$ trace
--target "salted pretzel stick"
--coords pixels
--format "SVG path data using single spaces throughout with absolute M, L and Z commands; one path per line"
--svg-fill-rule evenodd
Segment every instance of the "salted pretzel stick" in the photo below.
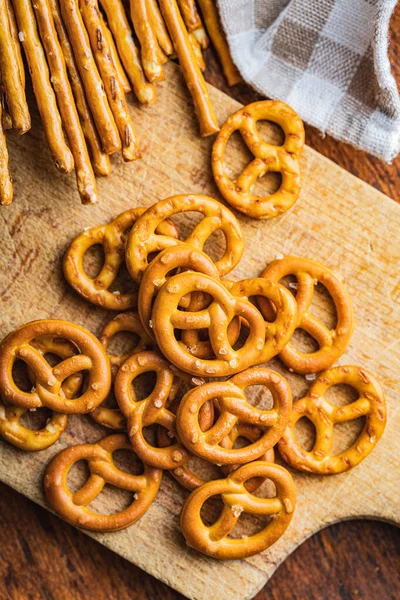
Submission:
M 39 31 L 49 66 L 52 82 L 65 131 L 75 163 L 75 171 L 79 193 L 84 204 L 97 202 L 97 187 L 84 136 L 81 127 L 71 87 L 69 82 L 63 53 L 58 40 L 50 7 L 49 0 L 35 0 L 33 4 Z
M 121 143 L 117 128 L 104 88 L 91 48 L 89 39 L 78 5 L 78 0 L 60 0 L 61 13 L 74 54 L 76 63 L 84 86 L 88 103 L 104 150 L 107 154 L 111 154 L 121 149 Z
M 9 20 L 10 30 L 14 44 L 14 47 L 19 67 L 19 75 L 22 86 L 25 88 L 25 82 L 26 84 L 25 75 L 25 69 L 24 67 L 21 49 L 21 45 L 18 34 L 18 29 L 15 17 L 14 11 L 11 0 L 6 0 L 8 18 Z
M 137 138 L 131 119 L 126 101 L 124 92 L 118 78 L 116 69 L 110 55 L 110 49 L 104 34 L 104 27 L 100 17 L 100 13 L 97 0 L 80 0 L 80 7 L 84 23 L 88 33 L 92 49 L 105 89 L 110 107 L 112 111 L 119 133 L 122 144 L 122 153 L 124 160 L 129 161 L 139 159 L 141 155 Z
M 103 27 L 103 33 L 109 46 L 110 50 L 110 54 L 113 62 L 121 85 L 125 94 L 131 91 L 131 87 L 128 79 L 126 75 L 119 56 L 113 36 L 109 28 L 102 15 L 101 14 L 101 19 Z
M 192 45 L 193 51 L 195 55 L 197 62 L 198 65 L 201 71 L 204 72 L 206 68 L 205 62 L 202 53 L 201 47 L 197 39 L 194 34 L 195 33 L 189 33 L 189 38 Z
M 147 0 L 148 9 L 153 25 L 159 45 L 167 57 L 174 53 L 173 45 L 167 29 L 163 18 L 156 0 Z
M 12 182 L 8 167 L 8 152 L 6 144 L 6 140 L 4 130 L 2 124 L 2 106 L 0 102 L 0 205 L 7 205 L 12 202 L 13 194 Z
M 74 57 L 72 48 L 62 19 L 58 0 L 49 0 L 52 14 L 60 45 L 62 49 L 72 90 L 74 95 L 76 106 L 80 119 L 81 126 L 88 146 L 90 151 L 93 168 L 96 175 L 101 176 L 108 176 L 111 171 L 111 165 L 109 157 L 103 150 L 101 146 L 101 142 L 94 123 L 86 98 L 85 91 Z
M 151 9 L 147 0 L 130 0 L 130 12 L 135 32 L 138 38 L 141 48 L 141 56 L 143 68 L 147 78 L 151 83 L 162 81 L 166 78 L 161 65 L 162 63 L 161 50 L 158 42 L 154 23 L 152 17 Z
M 220 60 L 223 71 L 229 86 L 232 86 L 238 83 L 242 80 L 239 72 L 232 60 L 226 38 L 221 26 L 219 15 L 214 0 L 198 0 L 207 30 Z
M 207 85 L 199 67 L 191 44 L 189 36 L 181 16 L 176 0 L 160 0 L 160 7 L 173 42 L 186 83 L 192 96 L 200 124 L 200 131 L 202 136 L 207 136 L 219 131 L 219 127 L 211 101 L 208 92 Z
M 13 126 L 19 134 L 23 134 L 30 129 L 31 123 L 29 111 L 26 100 L 25 90 L 20 77 L 20 64 L 18 59 L 18 55 L 15 48 L 16 44 L 11 31 L 6 0 L 0 0 L 0 68 L 2 75 L 2 82 L 6 96 L 7 104 L 12 121 Z
M 155 101 L 156 97 L 155 87 L 151 83 L 147 81 L 144 75 L 140 59 L 139 52 L 134 41 L 132 31 L 126 15 L 124 7 L 121 0 L 101 0 L 101 4 L 106 14 L 108 25 L 113 35 L 121 61 L 130 80 L 134 91 L 139 101 L 145 104 L 149 104 Z
M 206 49 L 209 45 L 209 40 L 194 0 L 178 0 L 179 7 L 188 32 L 193 33 L 201 48 Z

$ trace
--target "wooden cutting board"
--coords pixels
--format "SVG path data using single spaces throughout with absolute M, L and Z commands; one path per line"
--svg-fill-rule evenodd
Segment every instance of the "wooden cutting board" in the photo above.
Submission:
M 298 505 L 290 528 L 270 550 L 246 560 L 219 562 L 202 556 L 186 547 L 178 526 L 180 508 L 187 494 L 166 474 L 155 503 L 140 521 L 125 531 L 93 536 L 99 541 L 192 599 L 242 600 L 253 597 L 271 576 L 279 564 L 305 539 L 320 529 L 334 522 L 355 517 L 372 517 L 400 524 L 400 436 L 399 388 L 400 356 L 400 207 L 393 201 L 343 170 L 311 149 L 306 147 L 302 160 L 303 188 L 299 201 L 291 211 L 277 219 L 265 222 L 239 217 L 246 239 L 244 258 L 233 274 L 235 279 L 256 276 L 279 253 L 311 257 L 329 266 L 343 278 L 352 296 L 356 319 L 355 331 L 349 348 L 339 363 L 362 365 L 377 375 L 384 386 L 388 404 L 388 424 L 382 439 L 372 454 L 351 472 L 327 478 L 293 472 L 298 490 Z M 53 167 L 37 114 L 33 115 L 33 130 L 21 138 L 9 135 L 11 164 L 15 181 L 15 201 L 10 207 L 1 209 L 0 234 L 2 245 L 0 260 L 0 336 L 30 320 L 48 317 L 70 319 L 98 334 L 110 314 L 83 301 L 65 283 L 61 270 L 62 255 L 69 243 L 83 228 L 105 223 L 124 210 L 137 205 L 149 205 L 172 194 L 189 192 L 206 194 L 221 199 L 212 180 L 210 166 L 211 138 L 200 139 L 190 100 L 177 67 L 171 63 L 167 68 L 167 82 L 160 89 L 157 103 L 151 107 L 133 107 L 133 114 L 144 152 L 142 160 L 128 166 L 116 158 L 111 178 L 99 182 L 101 202 L 96 206 L 80 206 L 73 176 L 59 175 Z M 39 504 L 46 505 L 42 489 L 42 473 L 50 458 L 67 445 L 100 439 L 105 433 L 86 417 L 70 418 L 67 431 L 56 445 L 44 452 L 28 455 L 0 441 L 0 479 Z M 240 106 L 216 89 L 210 89 L 220 123 Z M 288 375 L 296 400 L 304 393 L 309 384 L 304 377 L 288 373 L 276 359 L 271 366 Z M 360 429 L 354 422 L 337 430 L 338 447 L 349 442 Z M 232 169 L 237 169 L 246 160 L 239 141 L 235 139 L 230 151 Z M 314 309 L 332 320 L 332 310 L 327 299 L 321 294 Z M 117 492 L 109 492 L 100 502 L 104 510 L 121 501 Z M 221 239 L 216 238 L 211 246 L 211 254 L 220 251 Z M 271 177 L 262 185 L 266 188 L 274 184 Z M 346 392 L 340 390 L 339 396 L 344 401 Z

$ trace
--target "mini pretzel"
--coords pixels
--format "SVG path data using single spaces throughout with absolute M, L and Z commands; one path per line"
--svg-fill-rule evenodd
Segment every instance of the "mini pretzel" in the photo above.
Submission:
M 219 57 L 223 71 L 229 86 L 233 86 L 243 80 L 231 57 L 229 47 L 224 33 L 222 29 L 221 23 L 216 5 L 214 0 L 198 0 L 208 33 L 212 41 L 214 47 Z
M 1 118 L 2 116 L 2 107 L 0 102 L 0 205 L 7 205 L 11 203 L 13 198 L 13 191 L 11 175 L 10 175 L 8 163 L 8 152 L 6 143 L 6 139 Z
M 42 320 L 28 323 L 8 335 L 0 346 L 0 394 L 8 403 L 25 408 L 36 408 L 45 406 L 55 411 L 70 414 L 81 414 L 89 412 L 99 405 L 108 395 L 111 384 L 111 371 L 109 362 L 99 341 L 86 329 L 70 322 L 58 320 Z M 52 367 L 45 359 L 40 351 L 35 347 L 34 341 L 43 336 L 52 336 L 65 339 L 74 345 L 80 353 L 73 356 Z M 23 391 L 15 384 L 12 371 L 15 360 L 21 360 L 27 364 L 33 372 L 35 380 L 35 388 L 30 392 Z M 78 398 L 70 399 L 64 397 L 61 386 L 68 377 L 82 371 L 88 371 L 86 390 Z
M 126 75 L 119 56 L 113 36 L 102 14 L 100 14 L 100 17 L 102 25 L 102 31 L 104 35 L 109 48 L 111 59 L 114 64 L 117 75 L 122 88 L 125 94 L 129 93 L 131 91 L 131 87 L 128 79 Z
M 156 33 L 156 27 L 152 18 L 153 13 L 149 0 L 130 0 L 130 12 L 133 25 L 141 47 L 141 59 L 144 71 L 148 80 L 153 83 L 165 80 L 165 75 L 161 65 L 161 52 Z
M 121 142 L 118 130 L 104 88 L 91 48 L 89 39 L 78 4 L 78 0 L 60 0 L 61 13 L 74 53 L 75 60 L 84 86 L 88 103 L 104 150 L 107 154 L 111 154 L 121 149 Z
M 36 0 L 33 4 L 38 27 L 50 72 L 52 85 L 56 95 L 57 103 L 69 144 L 74 160 L 78 191 L 84 204 L 97 202 L 97 188 L 94 174 L 76 107 L 74 98 L 67 74 L 65 59 L 59 42 L 50 6 L 49 0 Z
M 111 166 L 109 157 L 103 150 L 101 144 L 86 97 L 83 85 L 73 54 L 73 52 L 64 23 L 62 19 L 58 0 L 49 0 L 51 11 L 59 42 L 62 49 L 70 83 L 74 96 L 77 111 L 79 115 L 81 127 L 90 151 L 94 171 L 97 176 L 108 176 L 111 171 Z
M 279 451 L 283 458 L 292 466 L 299 470 L 324 475 L 331 475 L 344 472 L 359 464 L 374 448 L 383 434 L 386 422 L 386 406 L 384 394 L 379 383 L 371 373 L 364 369 L 353 366 L 340 366 L 325 371 L 313 382 L 306 397 L 294 403 L 288 426 L 285 431 L 278 445 Z M 365 425 L 357 440 L 346 450 L 336 455 L 331 455 L 335 423 L 336 424 L 350 421 L 365 416 Z M 325 396 L 328 389 L 336 384 L 347 384 L 356 390 L 360 396 L 356 400 L 344 406 L 336 406 L 330 403 Z M 297 421 L 304 416 L 314 424 L 316 431 L 316 439 L 312 450 L 307 451 L 302 448 L 296 438 L 294 429 Z
M 326 267 L 314 261 L 299 257 L 286 257 L 271 263 L 261 275 L 271 281 L 277 282 L 286 276 L 293 275 L 297 278 L 297 287 L 296 298 L 298 310 L 297 327 L 304 330 L 319 343 L 319 349 L 314 352 L 305 353 L 301 352 L 288 343 L 279 356 L 287 366 L 297 372 L 304 374 L 315 373 L 329 368 L 344 352 L 348 344 L 353 331 L 353 313 L 351 300 L 344 286 L 335 274 Z M 330 330 L 319 320 L 311 315 L 309 311 L 313 297 L 315 284 L 319 282 L 325 286 L 334 302 L 337 314 L 337 323 L 335 329 Z M 260 310 L 265 314 L 271 314 L 270 308 L 263 298 L 259 298 Z
M 55 161 L 56 166 L 60 171 L 68 173 L 74 168 L 74 162 L 72 154 L 65 142 L 61 119 L 54 91 L 50 79 L 50 75 L 44 51 L 38 33 L 35 16 L 32 6 L 31 0 L 14 0 L 13 5 L 20 33 L 23 38 L 22 42 L 29 68 L 36 100 L 50 149 Z
M 242 372 L 226 381 L 213 382 L 207 383 L 186 393 L 178 409 L 176 425 L 179 436 L 186 448 L 194 454 L 211 462 L 219 464 L 243 464 L 257 459 L 274 446 L 280 438 L 287 425 L 292 405 L 291 389 L 285 379 L 277 373 L 264 368 L 253 368 Z M 264 434 L 258 439 L 249 445 L 242 448 L 223 447 L 221 443 L 231 432 L 238 421 L 263 428 Z M 261 410 L 248 403 L 244 391 L 248 386 L 263 385 L 271 392 L 274 402 L 274 407 L 269 410 Z M 199 426 L 199 410 L 204 403 L 213 399 L 218 399 L 220 413 L 213 427 L 203 432 Z
M 180 525 L 187 544 L 206 555 L 219 559 L 238 559 L 248 557 L 263 551 L 269 547 L 279 539 L 287 528 L 292 518 L 296 502 L 296 496 L 294 483 L 289 471 L 277 465 L 261 461 L 257 461 L 241 467 L 232 473 L 225 479 L 209 482 L 192 492 L 183 507 L 180 519 Z M 247 513 L 274 517 L 269 522 L 260 532 L 240 539 L 231 539 L 227 537 L 234 527 L 243 512 Z M 276 487 L 276 496 L 272 498 L 260 498 L 249 493 L 245 486 L 246 482 L 255 477 L 261 477 L 270 479 Z M 207 500 L 216 495 L 220 495 L 224 505 L 221 514 L 215 523 L 209 527 L 205 525 L 201 516 L 201 508 Z
M 143 71 L 138 50 L 134 41 L 132 30 L 129 23 L 121 0 L 101 0 L 101 4 L 107 16 L 107 21 L 114 38 L 120 58 L 133 87 L 134 92 L 141 103 L 149 104 L 155 101 L 156 97 L 156 93 L 154 85 L 148 82 L 145 77 Z
M 176 0 L 160 0 L 159 4 L 175 49 L 183 75 L 193 99 L 200 126 L 200 132 L 202 136 L 207 136 L 219 131 L 219 127 L 209 95 L 207 85 L 197 62 L 189 36 L 189 34 L 182 19 Z
M 128 359 L 130 355 L 138 353 L 148 349 L 153 345 L 152 339 L 147 335 L 137 314 L 133 312 L 119 314 L 104 327 L 99 339 L 110 361 L 113 379 L 114 378 L 120 366 Z M 100 405 L 89 415 L 98 423 L 106 427 L 116 430 L 126 429 L 126 422 L 124 416 L 118 408 L 112 408 Z M 118 332 L 130 332 L 138 336 L 137 344 L 130 352 L 120 355 L 110 354 L 107 350 L 111 340 Z
M 69 523 L 86 530 L 103 532 L 123 529 L 133 524 L 147 511 L 157 494 L 162 477 L 162 471 L 144 465 L 144 471 L 142 475 L 129 474 L 117 467 L 113 461 L 113 453 L 119 450 L 132 450 L 127 437 L 121 433 L 110 436 L 95 444 L 83 444 L 66 448 L 53 458 L 46 470 L 44 480 L 45 491 L 47 500 L 56 513 Z M 120 512 L 110 515 L 101 514 L 90 509 L 89 505 L 100 493 L 106 484 L 134 493 L 133 502 L 126 508 Z M 87 482 L 76 492 L 72 492 L 68 489 L 67 480 L 68 474 L 73 465 L 81 460 L 87 461 L 90 472 L 90 476 Z
M 107 309 L 120 311 L 135 308 L 137 303 L 137 291 L 123 293 L 117 292 L 110 292 L 109 289 L 117 278 L 120 269 L 124 262 L 124 256 L 127 232 L 146 209 L 141 206 L 124 212 L 109 224 L 96 227 L 87 230 L 82 233 L 72 242 L 65 255 L 63 263 L 64 275 L 72 287 L 83 297 L 92 303 Z M 93 246 L 101 243 L 104 249 L 105 259 L 103 267 L 95 278 L 91 278 L 85 272 L 83 266 L 83 259 L 86 252 Z M 158 233 L 163 236 L 178 237 L 178 232 L 174 224 L 168 220 L 159 223 Z
M 195 211 L 203 214 L 204 218 L 183 242 L 202 250 L 207 239 L 216 231 L 220 230 L 224 233 L 226 241 L 226 249 L 223 257 L 215 262 L 218 272 L 222 276 L 231 271 L 238 263 L 242 255 L 244 247 L 243 233 L 237 220 L 231 211 L 215 200 L 205 195 L 196 194 L 194 195 L 176 195 L 158 202 L 149 208 L 135 224 L 128 238 L 126 253 L 126 260 L 128 269 L 133 279 L 139 283 L 149 263 L 148 258 L 150 254 L 181 243 L 174 237 L 168 237 L 156 234 L 156 229 L 164 220 L 182 212 Z
M 25 94 L 25 87 L 24 76 L 21 71 L 21 56 L 19 42 L 13 35 L 13 26 L 10 21 L 9 6 L 6 0 L 0 0 L 0 69 L 3 87 L 5 91 L 8 109 L 12 120 L 12 124 L 19 134 L 23 134 L 31 128 L 31 120 Z
M 162 448 L 156 448 L 145 439 L 143 429 L 154 424 L 164 427 L 172 436 L 176 438 L 175 423 L 175 415 L 167 407 L 169 402 L 173 400 L 178 391 L 182 379 L 190 380 L 189 378 L 170 368 L 169 364 L 158 353 L 149 351 L 133 355 L 126 360 L 118 372 L 115 381 L 115 393 L 120 409 L 127 419 L 128 423 L 128 433 L 133 448 L 140 458 L 147 464 L 162 469 L 172 469 L 181 465 L 186 461 L 188 454 L 178 440 L 172 445 Z M 137 400 L 136 393 L 132 384 L 139 375 L 150 372 L 155 372 L 158 379 L 151 394 L 141 401 Z M 203 383 L 200 378 L 199 383 Z
M 98 0 L 79 0 L 79 4 L 82 16 L 89 38 L 92 50 L 106 93 L 109 105 L 113 114 L 120 136 L 122 147 L 122 154 L 125 161 L 130 161 L 135 160 L 141 157 L 141 153 L 136 135 L 129 112 L 124 92 L 121 85 L 116 68 L 112 60 L 111 53 L 106 34 L 104 32 L 104 22 L 100 17 L 100 13 L 98 5 Z
M 186 27 L 189 33 L 192 33 L 202 49 L 206 49 L 209 45 L 209 41 L 200 16 L 195 3 L 194 0 L 178 0 L 179 8 Z
M 215 181 L 221 194 L 228 203 L 238 210 L 254 218 L 273 218 L 286 211 L 296 202 L 300 192 L 300 172 L 299 161 L 304 145 L 304 129 L 302 121 L 291 107 L 281 101 L 260 101 L 243 107 L 227 119 L 214 143 L 212 153 L 212 168 Z M 228 175 L 225 160 L 226 145 L 234 131 L 240 131 L 246 145 L 255 158 L 233 182 Z M 282 182 L 279 189 L 273 193 L 262 197 L 255 196 L 251 192 L 252 185 L 268 172 L 279 172 L 282 176 Z M 279 124 L 285 135 L 285 140 L 282 146 L 273 145 L 264 141 L 257 129 L 258 120 L 267 120 Z

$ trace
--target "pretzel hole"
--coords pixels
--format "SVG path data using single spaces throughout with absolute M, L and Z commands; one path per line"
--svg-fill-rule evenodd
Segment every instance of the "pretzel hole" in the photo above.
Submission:
M 301 328 L 297 328 L 294 332 L 290 341 L 291 345 L 297 350 L 302 353 L 313 353 L 319 351 L 319 345 L 316 339 L 309 335 L 306 331 Z
M 324 396 L 328 402 L 336 406 L 340 406 L 348 404 L 358 399 L 359 395 L 356 389 L 349 385 L 340 383 L 342 384 L 337 384 L 330 387 L 324 392 Z
M 200 516 L 203 522 L 207 526 L 211 526 L 217 521 L 220 516 L 224 506 L 221 497 L 217 495 L 207 499 L 202 506 L 200 512 Z
M 52 411 L 44 407 L 40 407 L 35 411 L 28 411 L 23 414 L 20 419 L 20 423 L 25 427 L 34 431 L 37 431 L 42 429 L 46 426 L 50 419 L 52 415 Z
M 223 474 L 218 466 L 203 459 L 194 455 L 190 457 L 185 466 L 190 471 L 195 475 L 204 481 L 209 481 L 223 478 Z
M 155 387 L 157 379 L 156 373 L 152 371 L 143 373 L 138 376 L 133 380 L 132 384 L 134 391 L 136 401 L 140 401 L 146 398 L 151 394 Z
M 100 244 L 95 244 L 89 247 L 85 253 L 82 262 L 84 271 L 88 277 L 94 279 L 100 272 L 104 264 L 105 260 L 105 254 L 103 246 Z
M 138 286 L 136 282 L 131 278 L 126 267 L 125 263 L 122 263 L 118 271 L 117 275 L 115 279 L 110 286 L 109 289 L 110 292 L 115 294 L 117 292 L 121 294 L 131 293 L 138 290 Z
M 337 310 L 331 295 L 326 287 L 322 284 L 318 282 L 314 289 L 314 293 L 309 311 L 312 315 L 325 324 L 328 329 L 335 329 L 337 325 Z
M 16 360 L 13 365 L 12 370 L 12 377 L 15 384 L 20 390 L 26 392 L 30 392 L 34 384 L 33 376 L 31 379 L 28 373 L 28 367 L 26 363 L 21 360 Z
M 91 510 L 100 514 L 109 516 L 121 512 L 130 506 L 133 501 L 133 496 L 132 492 L 120 489 L 108 484 L 106 484 L 101 492 L 89 505 Z
M 253 406 L 261 410 L 269 410 L 273 408 L 274 404 L 274 400 L 271 391 L 264 385 L 253 385 L 245 388 L 244 393 L 248 402 Z
M 211 234 L 207 239 L 203 247 L 203 251 L 215 262 L 216 262 L 225 254 L 226 250 L 226 237 L 224 233 L 220 228 Z
M 86 483 L 90 476 L 90 471 L 86 460 L 79 460 L 73 464 L 67 475 L 67 486 L 71 493 L 74 493 L 80 489 Z
M 230 179 L 234 181 L 254 158 L 254 157 L 246 145 L 240 132 L 235 130 L 230 137 L 227 143 L 224 156 L 224 160 L 227 174 Z
M 111 337 L 107 347 L 107 353 L 117 356 L 121 356 L 127 354 L 131 354 L 137 346 L 140 340 L 140 336 L 133 332 L 124 331 L 120 331 Z
M 144 470 L 144 466 L 143 464 L 133 451 L 126 449 L 122 449 L 114 452 L 112 455 L 113 462 L 116 467 L 122 471 L 128 474 L 139 475 L 143 474 Z
M 312 450 L 315 444 L 316 438 L 316 430 L 315 426 L 311 420 L 306 417 L 301 417 L 296 423 L 294 429 L 295 436 L 298 443 L 304 450 L 308 452 Z
M 365 425 L 366 419 L 365 417 L 361 417 L 350 422 L 338 423 L 334 425 L 334 431 L 332 444 L 331 455 L 335 456 L 347 450 L 354 444 L 361 433 Z
M 285 135 L 283 130 L 281 126 L 273 121 L 265 120 L 258 120 L 256 127 L 260 137 L 262 140 L 272 145 L 281 146 L 285 143 Z

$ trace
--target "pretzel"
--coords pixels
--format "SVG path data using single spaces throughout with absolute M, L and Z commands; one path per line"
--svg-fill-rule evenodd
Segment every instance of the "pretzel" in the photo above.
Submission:
M 178 3 L 181 14 L 186 27 L 189 33 L 192 33 L 202 49 L 206 49 L 209 45 L 209 40 L 208 38 L 194 0 L 178 0 Z
M 261 461 L 257 461 L 240 467 L 225 479 L 209 482 L 192 492 L 183 507 L 180 518 L 180 525 L 187 544 L 206 555 L 219 559 L 239 559 L 254 555 L 267 549 L 279 539 L 290 524 L 296 504 L 296 495 L 293 479 L 287 470 L 277 465 Z M 231 539 L 227 537 L 234 527 L 243 512 L 253 514 L 273 517 L 261 531 L 253 535 L 245 536 L 240 539 Z M 269 478 L 276 486 L 276 496 L 272 498 L 260 498 L 249 493 L 245 486 L 246 482 L 255 477 Z M 205 502 L 214 495 L 220 495 L 224 505 L 221 513 L 214 525 L 206 526 L 201 518 L 201 510 Z
M 176 52 L 178 57 L 180 66 L 188 88 L 192 96 L 196 112 L 199 120 L 201 136 L 207 136 L 219 131 L 219 127 L 209 95 L 207 85 L 200 69 L 198 65 L 188 33 L 181 16 L 176 0 L 160 0 L 159 4 Z
M 135 32 L 139 41 L 141 49 L 141 59 L 144 72 L 148 80 L 153 83 L 162 81 L 166 78 L 161 65 L 161 52 L 156 33 L 156 26 L 152 18 L 153 13 L 150 4 L 148 0 L 130 0 L 130 13 Z
M 101 532 L 121 530 L 131 525 L 139 519 L 148 509 L 157 495 L 162 477 L 162 471 L 144 465 L 144 471 L 142 475 L 136 475 L 130 474 L 118 468 L 113 461 L 113 453 L 119 450 L 132 450 L 127 437 L 122 434 L 114 434 L 95 444 L 83 444 L 66 448 L 52 459 L 46 470 L 44 480 L 45 491 L 47 500 L 55 512 L 68 522 L 82 529 Z M 128 491 L 133 493 L 133 501 L 128 507 L 116 513 L 109 515 L 101 514 L 90 509 L 89 505 L 100 493 L 106 484 Z M 74 464 L 81 460 L 87 461 L 90 473 L 88 481 L 76 492 L 71 492 L 68 488 L 68 474 Z
M 173 237 L 162 236 L 156 234 L 156 229 L 164 220 L 182 212 L 195 211 L 203 214 L 204 218 L 199 224 L 195 226 L 191 233 L 183 242 L 201 250 L 207 240 L 215 231 L 220 230 L 224 233 L 226 241 L 226 249 L 223 257 L 215 262 L 218 272 L 222 276 L 231 271 L 239 263 L 244 247 L 243 233 L 237 220 L 231 211 L 215 200 L 207 196 L 199 194 L 193 195 L 176 195 L 160 201 L 152 206 L 137 220 L 128 237 L 126 252 L 126 259 L 128 270 L 135 281 L 140 282 L 144 272 L 149 264 L 148 259 L 149 255 L 182 242 Z
M 82 16 L 89 38 L 91 46 L 100 75 L 104 85 L 109 105 L 113 114 L 120 136 L 122 147 L 122 154 L 125 161 L 130 161 L 141 158 L 141 154 L 136 134 L 132 122 L 122 86 L 118 77 L 118 73 L 112 60 L 110 48 L 104 30 L 104 23 L 100 17 L 100 13 L 98 5 L 98 0 L 79 0 L 79 4 Z
M 340 366 L 325 371 L 314 381 L 305 397 L 294 403 L 287 427 L 278 445 L 279 451 L 283 459 L 297 469 L 322 475 L 332 475 L 345 472 L 357 465 L 373 450 L 383 433 L 386 423 L 386 404 L 383 391 L 379 383 L 369 371 L 355 366 Z M 365 416 L 365 426 L 355 442 L 346 450 L 336 455 L 331 455 L 335 424 L 347 422 Z M 356 400 L 344 406 L 336 406 L 330 403 L 325 396 L 328 389 L 337 384 L 347 384 L 356 390 L 360 396 Z M 316 431 L 316 438 L 312 449 L 308 452 L 302 448 L 297 440 L 294 429 L 297 421 L 304 416 L 314 424 Z
M 111 383 L 111 372 L 109 362 L 100 343 L 89 331 L 78 325 L 63 320 L 42 320 L 28 323 L 8 335 L 0 346 L 0 394 L 8 403 L 25 408 L 36 408 L 45 406 L 57 412 L 68 414 L 81 414 L 89 412 L 101 404 L 109 392 Z M 33 342 L 44 335 L 65 339 L 74 345 L 80 353 L 73 356 L 52 367 L 38 349 L 34 346 Z M 35 389 L 29 392 L 22 391 L 15 383 L 12 371 L 15 360 L 22 360 L 32 369 L 35 379 Z M 61 391 L 61 387 L 66 378 L 82 371 L 88 371 L 86 390 L 78 398 L 68 399 Z
M 75 59 L 85 90 L 87 99 L 101 142 L 103 150 L 108 154 L 121 150 L 121 142 L 118 130 L 104 88 L 91 48 L 89 39 L 78 4 L 78 0 L 60 0 L 60 5 L 62 17 L 74 54 Z
M 143 429 L 154 424 L 161 425 L 174 437 L 176 437 L 174 413 L 168 410 L 168 403 L 173 400 L 179 390 L 181 381 L 186 379 L 191 385 L 196 385 L 196 381 L 203 383 L 201 379 L 194 381 L 176 370 L 172 370 L 166 360 L 155 352 L 149 351 L 130 356 L 124 363 L 117 374 L 114 387 L 118 405 L 128 421 L 128 432 L 132 447 L 144 463 L 161 469 L 172 469 L 180 466 L 186 461 L 188 454 L 185 448 L 177 441 L 172 445 L 162 448 L 156 448 L 145 439 Z M 145 399 L 138 401 L 132 384 L 139 375 L 149 372 L 156 372 L 157 379 L 154 389 Z
M 2 112 L 1 124 L 4 131 L 11 129 L 12 129 L 12 122 L 10 114 L 9 114 L 5 96 L 5 91 L 2 84 L 1 77 L 1 71 L 0 74 L 0 101 Z
M 146 333 L 137 314 L 133 312 L 117 314 L 104 328 L 99 339 L 110 361 L 112 374 L 114 379 L 119 368 L 131 354 L 135 354 L 148 349 L 153 345 L 153 341 Z M 106 427 L 116 430 L 126 429 L 126 422 L 124 416 L 118 408 L 112 408 L 101 405 L 90 414 L 94 421 Z M 107 351 L 111 340 L 118 332 L 130 332 L 137 335 L 138 339 L 136 345 L 130 352 L 119 355 L 112 354 Z
M 12 3 L 12 0 L 6 0 L 7 11 L 10 29 L 11 34 L 18 63 L 18 70 L 20 81 L 24 89 L 26 84 L 25 71 L 21 49 L 21 45 L 18 33 L 19 33 Z
M 174 51 L 171 39 L 168 33 L 164 20 L 162 16 L 158 5 L 157 0 L 147 0 L 147 5 L 150 17 L 157 39 L 159 46 L 163 53 L 167 56 L 172 55 Z
M 206 65 L 203 56 L 200 44 L 194 34 L 195 33 L 189 33 L 189 37 L 192 47 L 194 53 L 196 58 L 197 63 L 201 71 L 204 72 L 206 69 Z
M 13 198 L 13 192 L 12 181 L 8 165 L 8 152 L 6 143 L 6 139 L 1 118 L 2 116 L 2 107 L 0 102 L 0 205 L 7 205 L 11 203 Z
M 116 72 L 121 86 L 125 95 L 131 91 L 131 87 L 128 79 L 126 75 L 119 56 L 113 36 L 103 16 L 100 12 L 100 18 L 102 25 L 102 31 L 109 47 L 110 55 L 115 67 Z
M 101 4 L 106 14 L 109 27 L 114 37 L 118 53 L 127 74 L 131 82 L 134 91 L 139 101 L 145 104 L 149 104 L 155 101 L 156 97 L 155 87 L 150 83 L 145 78 L 140 60 L 139 53 L 133 38 L 133 33 L 127 18 L 124 7 L 121 0 L 101 0 Z
M 212 168 L 214 179 L 221 194 L 228 203 L 238 210 L 254 218 L 268 219 L 275 217 L 289 209 L 296 201 L 300 192 L 300 172 L 299 161 L 304 145 L 304 129 L 302 121 L 291 107 L 281 101 L 261 101 L 245 106 L 227 119 L 214 143 L 212 153 Z M 255 158 L 234 181 L 229 178 L 225 162 L 225 153 L 227 144 L 234 131 L 240 131 L 246 145 Z M 257 180 L 269 172 L 281 172 L 282 182 L 279 189 L 271 194 L 259 197 L 252 194 L 251 189 Z M 267 120 L 279 124 L 285 135 L 285 140 L 282 146 L 273 145 L 264 141 L 257 130 L 258 120 Z
M 14 23 L 11 23 L 9 8 L 7 0 L 0 0 L 0 67 L 2 82 L 6 96 L 8 109 L 12 120 L 12 124 L 19 134 L 23 134 L 31 128 L 31 120 L 25 94 L 24 76 L 21 70 L 22 61 L 19 44 L 19 40 L 13 35 L 14 29 Z
M 211 382 L 187 392 L 181 402 L 177 412 L 176 425 L 178 434 L 186 448 L 194 454 L 211 462 L 219 464 L 241 464 L 257 459 L 276 444 L 280 438 L 287 425 L 292 405 L 291 389 L 285 379 L 277 373 L 264 368 L 253 368 L 242 372 L 226 381 Z M 243 424 L 249 424 L 263 428 L 264 434 L 258 439 L 249 445 L 242 448 L 223 447 L 221 443 L 230 433 L 239 420 Z M 249 404 L 244 393 L 245 388 L 254 385 L 263 385 L 271 392 L 274 402 L 274 407 L 269 410 L 261 410 Z M 220 413 L 213 427 L 204 432 L 199 427 L 199 410 L 204 403 L 213 399 L 218 399 Z
M 294 275 L 297 280 L 297 287 L 296 298 L 298 310 L 297 327 L 305 331 L 319 343 L 319 349 L 314 352 L 305 353 L 301 352 L 289 344 L 281 351 L 280 357 L 286 366 L 299 373 L 305 374 L 316 373 L 330 367 L 344 352 L 348 344 L 353 331 L 353 313 L 351 300 L 344 286 L 334 273 L 324 266 L 309 259 L 288 256 L 272 262 L 261 275 L 271 281 L 277 282 L 287 275 Z M 337 323 L 335 329 L 330 330 L 319 320 L 313 316 L 309 312 L 313 297 L 315 284 L 319 282 L 324 285 L 328 291 L 334 303 L 337 314 Z M 270 307 L 263 298 L 259 298 L 259 305 L 264 315 L 271 315 Z
M 108 291 L 117 278 L 120 269 L 124 262 L 124 255 L 127 232 L 146 209 L 139 207 L 123 212 L 109 224 L 88 229 L 75 238 L 69 247 L 64 257 L 63 265 L 64 275 L 72 287 L 84 298 L 92 303 L 107 309 L 120 311 L 135 308 L 137 303 L 137 291 L 124 293 Z M 101 243 L 104 249 L 105 259 L 103 267 L 95 278 L 89 277 L 85 272 L 83 266 L 83 259 L 86 252 L 93 246 Z M 172 221 L 166 220 L 159 224 L 158 233 L 163 236 L 178 237 L 178 231 Z
M 243 80 L 231 57 L 229 47 L 224 32 L 223 32 L 217 8 L 213 0 L 198 0 L 208 33 L 212 41 L 214 47 L 219 57 L 223 71 L 229 86 L 233 86 Z

